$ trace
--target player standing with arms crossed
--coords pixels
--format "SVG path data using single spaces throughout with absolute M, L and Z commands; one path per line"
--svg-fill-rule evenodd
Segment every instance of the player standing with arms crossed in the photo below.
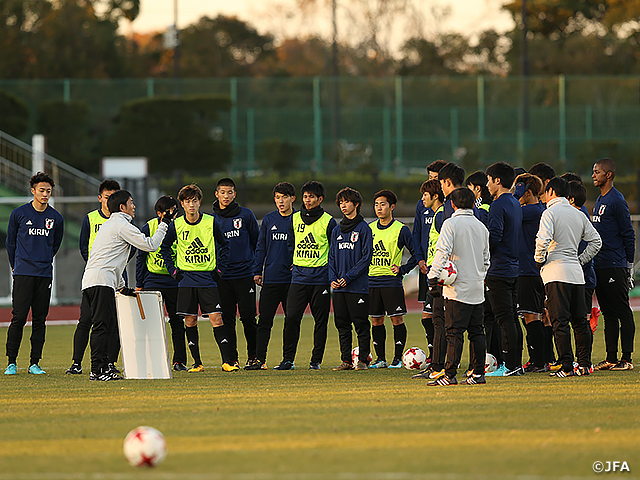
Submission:
M 253 266 L 259 231 L 258 223 L 253 213 L 248 209 L 240 206 L 235 202 L 236 194 L 235 182 L 229 177 L 218 180 L 215 194 L 217 199 L 213 204 L 214 217 L 229 244 L 229 259 L 226 269 L 224 278 L 220 278 L 217 283 L 221 301 L 223 322 L 227 331 L 227 337 L 230 343 L 231 358 L 229 363 L 239 367 L 238 356 L 236 326 L 236 314 L 238 310 L 243 327 L 248 356 L 245 368 L 257 364 L 256 351 L 256 288 L 253 276 Z
M 300 325 L 307 305 L 309 305 L 314 319 L 314 345 L 309 366 L 310 370 L 319 370 L 325 350 L 327 335 L 327 327 L 331 301 L 328 268 L 329 238 L 336 225 L 335 220 L 320 206 L 326 194 L 322 183 L 315 181 L 309 181 L 302 186 L 303 204 L 300 211 L 293 214 L 292 229 L 289 233 L 294 242 L 292 279 L 288 294 L 284 329 L 283 360 L 274 370 L 291 370 L 295 368 L 294 363 L 300 332 Z
M 48 314 L 53 273 L 53 259 L 61 244 L 64 232 L 63 216 L 48 204 L 55 182 L 47 173 L 39 172 L 30 178 L 30 184 L 33 200 L 15 209 L 11 212 L 7 228 L 6 247 L 13 278 L 12 301 L 12 319 L 7 331 L 6 352 L 8 364 L 4 375 L 17 375 L 17 358 L 29 310 L 32 314 L 32 325 L 30 363 L 29 374 L 43 374 L 47 373 L 39 366 L 45 341 L 46 319 Z
M 606 358 L 594 367 L 599 370 L 633 370 L 631 355 L 633 351 L 635 331 L 635 322 L 629 304 L 629 296 L 633 275 L 633 266 L 635 251 L 635 233 L 631 222 L 628 205 L 622 194 L 614 187 L 613 182 L 616 172 L 615 162 L 607 157 L 594 163 L 592 177 L 594 185 L 600 188 L 600 194 L 595 203 L 593 214 L 593 224 L 603 240 L 602 248 L 595 257 L 594 264 L 597 280 L 596 293 L 604 318 Z M 622 356 L 618 361 L 618 338 L 620 338 Z
M 254 280 L 256 284 L 262 287 L 259 302 L 259 317 L 257 325 L 256 355 L 258 362 L 248 366 L 244 369 L 251 370 L 266 369 L 267 351 L 274 319 L 278 306 L 282 305 L 286 315 L 287 297 L 291 281 L 291 268 L 293 261 L 293 246 L 290 238 L 292 227 L 293 203 L 295 199 L 295 188 L 290 182 L 281 182 L 276 185 L 273 190 L 274 199 L 277 209 L 264 216 L 261 224 L 256 249 L 254 265 Z
M 369 282 L 370 302 L 369 313 L 372 318 L 372 338 L 377 357 L 376 361 L 371 364 L 369 368 L 401 368 L 403 354 L 407 336 L 407 332 L 403 317 L 407 314 L 403 284 L 403 276 L 411 271 L 417 264 L 413 246 L 413 241 L 410 229 L 392 217 L 397 201 L 397 196 L 391 190 L 381 190 L 374 195 L 374 210 L 378 219 L 370 224 L 373 238 L 373 253 L 369 273 Z M 394 339 L 394 357 L 390 365 L 386 360 L 386 331 L 384 323 L 385 314 L 389 316 L 393 325 Z M 402 266 L 402 249 L 406 247 L 412 257 Z
M 332 369 L 335 371 L 354 370 L 351 356 L 352 342 L 352 323 L 358 337 L 359 359 L 355 367 L 356 371 L 368 369 L 371 339 L 370 324 L 368 319 L 369 299 L 368 272 L 372 256 L 372 238 L 371 229 L 360 213 L 362 202 L 362 195 L 352 188 L 346 187 L 339 191 L 336 197 L 336 202 L 344 216 L 339 225 L 335 227 L 331 235 L 331 242 L 329 252 L 329 277 L 333 291 L 333 301 L 335 325 L 338 330 L 342 364 Z
M 216 281 L 223 275 L 229 255 L 229 244 L 213 216 L 200 212 L 202 192 L 196 184 L 185 185 L 179 192 L 177 197 L 185 214 L 172 223 L 162 244 L 161 252 L 167 269 L 178 282 L 177 314 L 185 316 L 185 330 L 189 348 L 194 361 L 193 367 L 188 370 L 190 373 L 203 372 L 204 368 L 200 355 L 198 325 L 198 310 L 208 317 L 213 329 L 213 333 L 221 353 L 223 371 L 230 372 L 240 370 L 232 363 L 227 334 L 223 324 L 219 294 Z M 173 256 L 173 246 L 175 244 L 175 262 Z
M 108 199 L 111 194 L 120 189 L 118 181 L 106 179 L 100 184 L 98 197 L 101 207 L 91 212 L 84 217 L 81 227 L 79 242 L 79 247 L 81 255 L 86 264 L 96 235 L 102 224 L 107 221 L 110 216 L 107 204 Z M 73 346 L 72 364 L 65 374 L 82 374 L 82 361 L 89 339 L 91 324 L 91 314 L 85 301 L 80 307 L 80 317 L 74 333 Z M 119 341 L 117 327 L 110 341 L 110 365 L 115 373 L 120 373 L 114 365 L 119 353 Z M 126 269 L 124 273 L 126 282 Z

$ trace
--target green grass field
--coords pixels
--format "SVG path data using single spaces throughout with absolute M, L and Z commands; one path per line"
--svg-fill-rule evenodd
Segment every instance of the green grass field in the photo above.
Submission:
M 553 379 L 543 374 L 514 378 L 489 378 L 487 386 L 426 387 L 424 381 L 412 380 L 408 370 L 330 371 L 339 361 L 337 331 L 331 326 L 322 371 L 307 371 L 311 345 L 312 319 L 305 318 L 297 360 L 298 370 L 223 373 L 209 323 L 199 323 L 205 373 L 176 375 L 173 380 L 133 380 L 118 382 L 89 382 L 87 373 L 81 376 L 63 375 L 70 362 L 73 326 L 49 327 L 42 366 L 48 375 L 27 376 L 30 329 L 26 329 L 18 364 L 21 368 L 17 377 L 0 376 L 0 480 L 41 479 L 234 479 L 238 480 L 295 479 L 383 479 L 387 480 L 420 479 L 593 478 L 592 464 L 597 461 L 627 461 L 631 473 L 601 473 L 609 478 L 640 478 L 638 451 L 640 444 L 640 393 L 637 370 L 625 372 L 600 372 L 585 378 Z M 166 462 L 152 471 L 130 468 L 122 454 L 122 442 L 127 432 L 137 425 L 153 425 L 166 435 L 169 451 Z M 418 314 L 407 317 L 409 344 L 426 347 Z M 269 360 L 270 367 L 280 361 L 282 318 L 274 327 Z M 598 328 L 594 344 L 594 363 L 603 359 L 603 327 Z M 6 328 L 1 328 L 0 340 L 6 340 Z M 387 349 L 393 348 L 388 334 Z M 84 367 L 88 370 L 88 352 Z

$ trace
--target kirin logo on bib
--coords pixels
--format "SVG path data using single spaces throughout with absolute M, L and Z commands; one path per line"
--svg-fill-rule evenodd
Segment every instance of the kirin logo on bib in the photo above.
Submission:
M 352 232 L 351 234 L 350 241 L 353 243 L 357 242 L 359 237 L 359 232 Z
M 239 229 L 242 228 L 242 220 L 241 218 L 237 218 L 233 220 L 233 225 L 235 229 Z
M 53 228 L 54 224 L 54 219 L 50 219 L 49 218 L 45 219 L 45 228 L 49 230 Z

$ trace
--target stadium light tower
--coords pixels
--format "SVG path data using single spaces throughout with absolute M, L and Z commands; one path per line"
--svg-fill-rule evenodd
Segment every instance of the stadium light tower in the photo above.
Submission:
M 174 78 L 179 78 L 180 74 L 180 37 L 178 27 L 178 0 L 174 0 L 174 22 L 173 27 L 175 34 L 174 60 Z
M 521 75 L 522 79 L 521 96 L 521 100 L 522 104 L 521 109 L 521 119 L 522 139 L 523 147 L 522 151 L 523 157 L 528 147 L 529 125 L 529 95 L 528 88 L 529 66 L 528 43 L 528 17 L 527 0 L 522 0 L 522 7 L 521 11 L 522 23 L 522 41 L 521 64 Z

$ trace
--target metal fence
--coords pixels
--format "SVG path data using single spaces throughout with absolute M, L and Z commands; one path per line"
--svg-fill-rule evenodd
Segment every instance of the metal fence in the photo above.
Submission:
M 219 118 L 219 127 L 233 145 L 233 160 L 230 171 L 253 170 L 263 166 L 263 146 L 265 142 L 279 140 L 295 145 L 300 151 L 296 167 L 321 172 L 335 171 L 339 165 L 351 169 L 364 162 L 366 168 L 402 174 L 438 158 L 455 159 L 470 170 L 497 161 L 509 161 L 523 165 L 536 161 L 546 161 L 558 166 L 586 172 L 597 156 L 609 155 L 630 168 L 638 166 L 640 119 L 640 77 L 566 76 L 531 77 L 527 82 L 528 94 L 529 130 L 523 130 L 521 94 L 524 79 L 517 77 L 406 77 L 382 78 L 342 77 L 337 81 L 331 78 L 256 78 L 79 80 L 0 80 L 0 89 L 11 92 L 27 103 L 32 113 L 28 135 L 35 133 L 35 121 L 39 103 L 52 100 L 83 101 L 89 103 L 94 132 L 107 132 L 120 106 L 127 101 L 164 95 L 221 95 L 231 99 L 233 107 Z

